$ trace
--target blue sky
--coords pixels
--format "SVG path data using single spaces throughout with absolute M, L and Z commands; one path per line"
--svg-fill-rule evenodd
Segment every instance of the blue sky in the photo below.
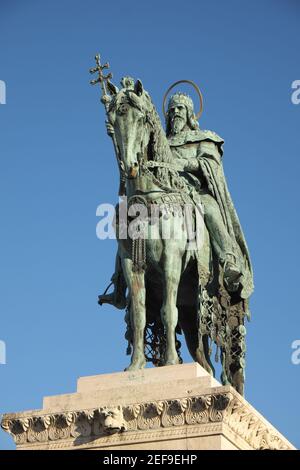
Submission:
M 126 364 L 123 313 L 110 307 L 97 307 L 97 296 L 106 286 L 113 271 L 116 242 L 96 239 L 96 208 L 102 202 L 117 202 L 118 177 L 111 143 L 105 132 L 103 107 L 99 102 L 99 91 L 90 87 L 88 70 L 93 64 L 96 51 L 110 62 L 116 84 L 124 74 L 141 79 L 160 112 L 164 91 L 176 80 L 187 78 L 198 83 L 204 95 L 204 112 L 199 124 L 202 128 L 214 130 L 225 139 L 224 167 L 228 182 L 249 246 L 254 267 L 256 289 L 251 300 L 252 321 L 247 326 L 246 399 L 299 448 L 299 409 L 300 365 L 291 364 L 291 342 L 300 338 L 299 275 L 299 135 L 300 107 L 291 103 L 291 83 L 300 78 L 298 51 L 300 5 L 296 0 L 210 1 L 203 0 L 135 2 L 70 1 L 0 0 L 0 80 L 6 81 L 7 103 L 0 106 L 0 340 L 5 341 L 7 350 L 7 365 L 0 365 L 0 413 L 40 408 L 43 396 L 75 391 L 76 377 L 124 370 Z M 12 440 L 0 431 L 0 449 L 14 448 Z M 184 352 L 185 362 L 189 361 L 188 353 Z

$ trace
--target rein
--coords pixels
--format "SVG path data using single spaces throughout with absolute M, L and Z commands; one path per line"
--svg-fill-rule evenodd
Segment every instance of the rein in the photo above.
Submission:
M 185 193 L 189 194 L 188 187 L 182 182 L 181 187 L 172 188 L 168 186 L 163 183 L 156 177 L 154 175 L 150 170 L 150 168 L 166 168 L 171 172 L 175 173 L 175 177 L 179 179 L 180 177 L 177 170 L 174 166 L 167 162 L 155 161 L 151 160 L 146 162 L 142 161 L 140 164 L 141 171 L 144 175 L 152 180 L 154 184 L 164 191 L 170 193 L 175 193 L 173 192 L 181 193 Z

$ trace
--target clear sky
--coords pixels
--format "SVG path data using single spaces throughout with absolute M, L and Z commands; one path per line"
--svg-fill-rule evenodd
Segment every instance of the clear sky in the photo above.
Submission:
M 254 267 L 256 289 L 251 301 L 252 321 L 247 327 L 246 399 L 299 448 L 300 444 L 299 430 L 300 408 L 299 402 L 300 366 L 292 363 L 292 341 L 300 339 L 299 272 L 299 138 L 300 106 L 291 102 L 291 83 L 299 78 L 299 36 L 300 4 L 297 0 L 207 1 L 202 0 L 137 2 L 84 0 L 0 0 L 0 79 L 6 82 L 6 104 L 0 107 L 0 339 L 6 343 L 7 365 L 0 365 L 0 413 L 41 408 L 43 396 L 72 392 L 79 376 L 121 371 L 129 363 L 125 351 L 123 312 L 97 305 L 97 296 L 107 286 L 114 267 L 115 241 L 101 241 L 96 238 L 96 208 L 102 202 L 117 203 L 118 177 L 111 143 L 105 132 L 103 107 L 99 101 L 99 91 L 89 85 L 88 69 L 93 65 L 96 51 L 110 62 L 116 84 L 124 74 L 140 78 L 152 97 L 160 113 L 163 94 L 171 83 L 184 78 L 196 81 L 204 94 L 205 107 L 199 126 L 216 131 L 225 139 L 224 167 L 228 182 L 249 246 Z M 0 448 L 15 448 L 10 437 L 0 431 Z M 184 352 L 184 361 L 189 361 L 188 353 Z

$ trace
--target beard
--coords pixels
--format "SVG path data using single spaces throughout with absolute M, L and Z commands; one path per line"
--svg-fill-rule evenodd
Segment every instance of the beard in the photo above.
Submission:
M 185 125 L 185 121 L 182 117 L 178 116 L 175 116 L 173 120 L 171 122 L 172 133 L 175 134 L 176 134 L 182 131 Z

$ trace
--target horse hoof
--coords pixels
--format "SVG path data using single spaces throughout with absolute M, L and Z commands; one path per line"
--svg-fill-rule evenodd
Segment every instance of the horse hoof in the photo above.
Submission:
M 171 359 L 166 360 L 164 364 L 165 366 L 172 365 L 176 365 L 180 364 L 178 357 L 177 358 Z
M 139 370 L 144 368 L 146 364 L 146 361 L 144 360 L 137 361 L 139 360 L 135 361 L 133 361 L 128 367 L 123 370 L 126 371 L 132 371 Z
M 240 395 L 244 396 L 244 373 L 243 369 L 239 369 L 234 373 L 232 381 L 232 385 L 235 389 Z

